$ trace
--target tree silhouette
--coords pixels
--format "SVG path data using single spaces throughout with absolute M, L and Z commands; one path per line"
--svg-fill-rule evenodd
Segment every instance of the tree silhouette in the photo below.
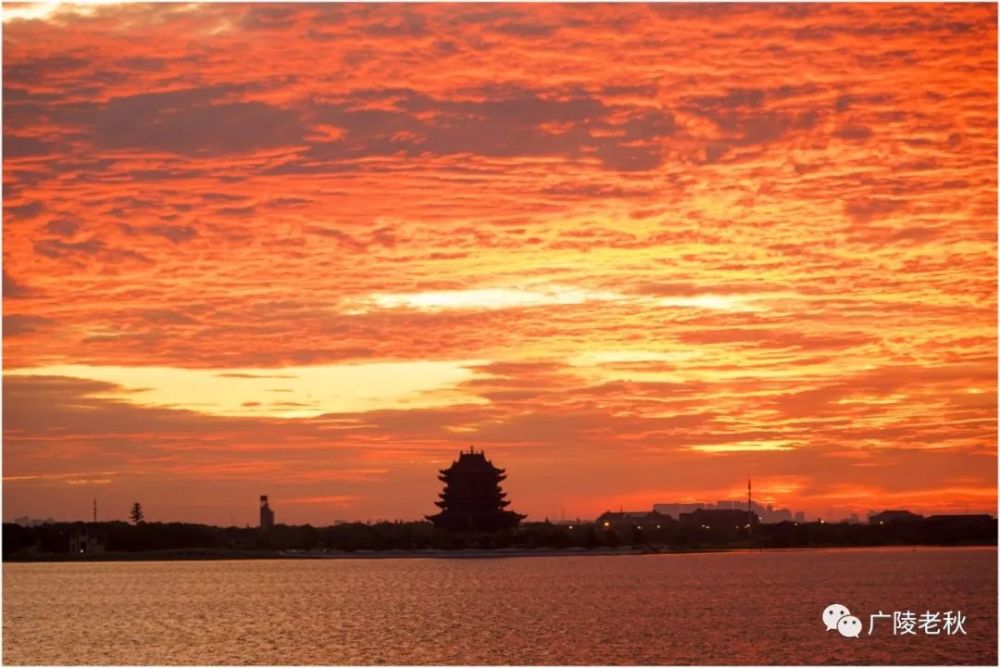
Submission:
M 140 502 L 135 502 L 132 507 L 130 514 L 130 518 L 133 523 L 137 525 L 144 522 L 144 516 Z

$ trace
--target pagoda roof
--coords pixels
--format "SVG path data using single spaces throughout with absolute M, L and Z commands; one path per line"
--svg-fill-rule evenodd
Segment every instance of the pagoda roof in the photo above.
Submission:
M 494 466 L 491 461 L 486 458 L 483 451 L 476 452 L 473 448 L 468 451 L 460 451 L 458 460 L 457 458 L 448 469 L 442 470 L 439 472 L 444 475 L 457 470 L 466 471 L 487 471 L 497 474 L 504 474 L 505 470 Z

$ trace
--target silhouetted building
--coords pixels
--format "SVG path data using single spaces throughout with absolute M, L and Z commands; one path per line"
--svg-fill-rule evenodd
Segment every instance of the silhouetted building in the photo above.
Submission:
M 653 511 L 677 519 L 683 513 L 688 513 L 700 509 L 710 507 L 710 504 L 700 503 L 661 503 L 653 505 Z
M 653 506 L 654 511 L 679 519 L 681 514 L 693 512 L 699 509 L 708 510 L 727 510 L 734 509 L 741 510 L 746 514 L 747 499 L 740 500 L 720 500 L 714 503 L 658 503 Z M 755 501 L 751 501 L 752 512 L 756 514 L 760 523 L 776 523 L 793 520 L 793 512 L 786 508 L 775 508 L 771 505 L 763 505 Z M 804 514 L 796 513 L 798 517 L 795 521 L 804 522 Z
M 441 513 L 425 517 L 437 527 L 458 532 L 496 532 L 514 527 L 526 516 L 506 509 L 509 504 L 500 484 L 506 478 L 505 471 L 494 466 L 485 456 L 483 452 L 476 452 L 471 447 L 469 452 L 460 452 L 459 458 L 448 469 L 440 471 L 439 479 L 445 484 L 439 500 L 434 504 L 441 508 Z
M 906 510 L 886 510 L 869 516 L 869 524 L 883 524 L 903 522 L 911 522 L 923 519 L 923 516 L 911 512 Z
M 754 502 L 753 507 L 754 512 L 758 515 L 761 523 L 778 523 L 792 520 L 793 515 L 791 510 L 786 508 L 775 508 L 770 504 L 763 506 Z
M 933 515 L 925 518 L 925 522 L 934 525 L 947 525 L 967 527 L 988 527 L 995 521 L 993 517 L 987 514 L 944 514 L 942 515 Z
M 260 495 L 260 529 L 271 529 L 274 525 L 274 511 L 269 507 L 267 495 Z
M 69 537 L 69 553 L 76 556 L 100 554 L 105 551 L 105 545 L 103 537 L 99 532 L 93 529 L 83 528 L 72 530 Z
M 24 527 L 32 527 L 41 526 L 47 524 L 54 524 L 55 520 L 51 517 L 44 519 L 31 518 L 27 516 L 15 518 L 14 523 Z
M 616 530 L 631 529 L 652 529 L 661 528 L 664 524 L 675 521 L 671 517 L 654 510 L 652 511 L 621 511 L 617 512 L 607 511 L 595 520 L 595 525 L 600 529 L 612 529 Z
M 679 520 L 685 524 L 692 524 L 709 528 L 745 528 L 748 523 L 748 513 L 746 509 L 720 509 L 699 509 L 689 513 L 681 513 Z M 756 513 L 750 513 L 749 521 L 754 525 L 759 524 L 759 519 Z

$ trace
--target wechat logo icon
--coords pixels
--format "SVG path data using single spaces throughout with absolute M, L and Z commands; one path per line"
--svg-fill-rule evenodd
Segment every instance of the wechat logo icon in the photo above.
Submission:
M 835 603 L 826 607 L 822 614 L 822 620 L 827 631 L 836 630 L 844 637 L 856 638 L 860 636 L 863 627 L 859 618 L 851 615 L 847 607 L 841 604 Z

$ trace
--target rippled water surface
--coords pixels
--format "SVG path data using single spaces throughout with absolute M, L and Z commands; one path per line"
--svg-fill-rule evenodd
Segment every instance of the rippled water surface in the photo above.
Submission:
M 5 663 L 78 664 L 479 664 L 892 663 L 997 664 L 997 553 L 995 548 L 882 548 L 847 550 L 808 550 L 633 556 L 575 556 L 486 559 L 356 559 L 324 560 L 3 564 L 3 658 Z M 878 621 L 874 635 L 851 639 L 826 631 L 820 620 L 823 608 L 834 601 L 845 605 L 867 625 L 874 612 L 962 610 L 967 635 L 893 636 L 890 622 Z

